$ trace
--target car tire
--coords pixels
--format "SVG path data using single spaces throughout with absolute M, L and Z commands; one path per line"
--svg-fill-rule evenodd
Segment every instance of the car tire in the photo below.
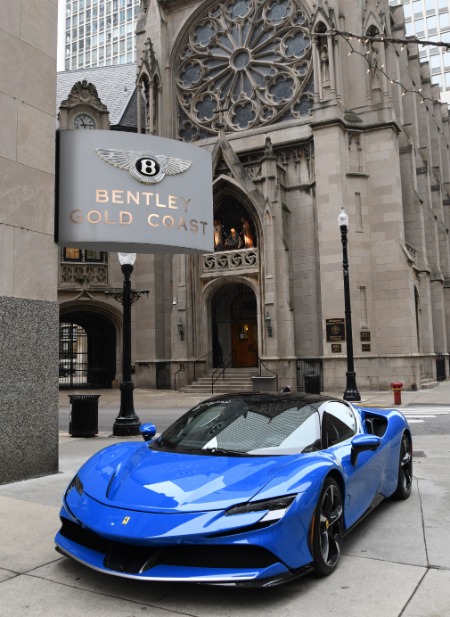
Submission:
M 398 480 L 396 489 L 393 495 L 394 499 L 404 500 L 410 497 L 412 487 L 413 471 L 412 448 L 412 442 L 408 435 L 405 432 L 402 437 L 399 460 L 398 475 Z
M 313 521 L 312 540 L 313 566 L 315 573 L 321 576 L 326 576 L 332 573 L 336 568 L 339 562 L 340 558 L 343 539 L 343 506 L 341 490 L 335 479 L 329 477 L 325 481 L 317 504 Z

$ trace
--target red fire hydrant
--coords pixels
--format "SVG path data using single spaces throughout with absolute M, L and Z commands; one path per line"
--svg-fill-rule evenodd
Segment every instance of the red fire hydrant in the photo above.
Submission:
M 394 393 L 394 404 L 396 405 L 400 405 L 402 404 L 401 397 L 401 391 L 403 387 L 404 383 L 399 381 L 397 382 L 393 382 L 390 384 L 392 389 Z

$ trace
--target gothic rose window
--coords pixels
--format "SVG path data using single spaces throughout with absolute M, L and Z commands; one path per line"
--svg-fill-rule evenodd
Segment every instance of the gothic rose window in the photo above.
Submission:
M 232 0 L 213 5 L 208 14 L 194 24 L 186 34 L 175 73 L 179 119 L 179 137 L 185 141 L 192 141 L 217 134 L 221 124 L 229 132 L 236 132 L 287 120 L 308 117 L 313 103 L 312 52 L 307 13 L 297 0 Z

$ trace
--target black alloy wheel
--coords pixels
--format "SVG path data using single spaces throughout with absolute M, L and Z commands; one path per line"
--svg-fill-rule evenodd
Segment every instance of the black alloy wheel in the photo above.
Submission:
M 410 496 L 412 488 L 413 470 L 413 461 L 412 442 L 408 435 L 405 432 L 402 437 L 400 451 L 397 488 L 393 496 L 397 499 L 404 500 Z
M 340 488 L 336 481 L 331 478 L 327 478 L 322 489 L 318 502 L 313 523 L 312 537 L 313 563 L 314 569 L 317 574 L 324 576 L 331 574 L 337 566 L 340 559 L 343 537 L 343 511 L 342 496 Z

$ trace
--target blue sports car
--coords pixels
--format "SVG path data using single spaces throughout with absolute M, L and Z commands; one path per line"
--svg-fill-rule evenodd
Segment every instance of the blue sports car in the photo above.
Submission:
M 347 532 L 385 497 L 408 498 L 412 488 L 412 436 L 406 420 L 398 410 L 359 407 L 338 399 L 309 394 L 252 392 L 215 396 L 196 405 L 157 437 L 154 424 L 141 425 L 144 442 L 130 441 L 109 446 L 96 454 L 83 465 L 66 489 L 60 514 L 62 525 L 55 539 L 58 551 L 98 571 L 117 576 L 150 581 L 173 581 L 250 586 L 267 586 L 281 583 L 312 570 L 321 575 L 331 574 L 339 563 L 343 539 Z

